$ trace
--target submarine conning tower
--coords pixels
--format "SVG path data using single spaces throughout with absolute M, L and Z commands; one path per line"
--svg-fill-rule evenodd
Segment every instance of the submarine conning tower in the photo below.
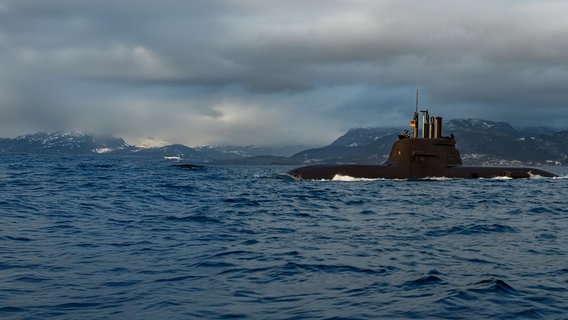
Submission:
M 406 129 L 404 134 L 399 135 L 399 139 L 394 143 L 388 158 L 385 164 L 406 168 L 412 168 L 413 175 L 440 176 L 449 168 L 462 165 L 461 156 L 455 146 L 456 142 L 454 136 L 442 136 L 442 116 L 430 117 L 427 110 L 421 110 L 422 116 L 422 126 L 420 131 L 420 122 L 416 111 L 410 125 L 413 129 L 413 136 Z

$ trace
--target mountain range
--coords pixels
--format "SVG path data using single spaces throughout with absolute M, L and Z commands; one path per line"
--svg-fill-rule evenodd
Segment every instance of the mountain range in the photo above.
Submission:
M 401 128 L 353 128 L 327 146 L 308 149 L 301 146 L 274 147 L 238 146 L 219 146 L 189 147 L 179 144 L 148 148 L 129 145 L 121 138 L 80 133 L 61 132 L 28 134 L 14 138 L 0 138 L 0 152 L 39 153 L 104 154 L 131 155 L 154 157 L 169 157 L 197 163 L 242 164 L 295 164 L 340 162 L 345 163 L 379 163 L 384 161 L 389 154 L 392 144 L 401 132 Z M 513 128 L 509 123 L 475 119 L 456 119 L 445 122 L 443 130 L 445 135 L 453 134 L 456 138 L 458 148 L 465 164 L 534 165 L 568 165 L 568 130 L 559 131 L 544 127 L 526 128 Z

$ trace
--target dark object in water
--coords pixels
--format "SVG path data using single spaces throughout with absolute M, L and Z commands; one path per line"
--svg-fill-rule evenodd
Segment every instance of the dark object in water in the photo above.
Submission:
M 291 170 L 289 174 L 298 180 L 308 179 L 321 180 L 333 179 L 337 175 L 356 178 L 411 179 L 418 179 L 438 177 L 457 178 L 492 178 L 497 177 L 528 178 L 532 176 L 557 177 L 554 173 L 539 169 L 522 167 L 480 167 L 463 166 L 459 152 L 455 147 L 456 142 L 454 136 L 442 137 L 442 117 L 428 119 L 428 110 L 423 110 L 423 122 L 422 137 L 418 138 L 418 112 L 415 112 L 411 125 L 414 129 L 413 137 L 409 137 L 411 133 L 406 130 L 393 145 L 389 156 L 385 163 L 374 165 L 352 164 L 338 164 L 316 165 L 302 167 Z
M 204 168 L 206 167 L 202 165 L 190 164 L 186 163 L 188 164 L 174 164 L 173 166 L 180 168 L 191 169 L 199 169 Z

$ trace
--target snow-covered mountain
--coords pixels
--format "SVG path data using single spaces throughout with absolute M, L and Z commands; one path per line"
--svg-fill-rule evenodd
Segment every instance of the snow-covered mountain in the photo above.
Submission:
M 0 139 L 0 152 L 18 152 L 41 153 L 98 153 L 121 152 L 128 152 L 133 151 L 135 147 L 128 145 L 123 139 L 110 136 L 101 136 L 78 132 L 59 132 L 49 133 L 39 132 L 41 133 L 28 134 L 12 139 L 4 138 Z
M 233 146 L 204 146 L 192 148 L 179 144 L 152 147 L 145 145 L 140 147 L 127 144 L 123 139 L 110 136 L 102 136 L 79 132 L 57 132 L 49 133 L 41 132 L 12 138 L 0 138 L 0 152 L 29 153 L 53 153 L 76 154 L 111 154 L 132 155 L 152 157 L 176 158 L 200 162 L 227 162 L 264 155 L 270 155 L 276 158 L 283 158 L 291 155 L 305 148 L 297 146 L 279 147 Z M 269 161 L 270 157 L 261 159 Z

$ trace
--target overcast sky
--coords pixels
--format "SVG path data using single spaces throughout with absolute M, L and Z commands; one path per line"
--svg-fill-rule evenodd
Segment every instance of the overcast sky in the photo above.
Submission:
M 516 126 L 543 125 L 567 129 L 568 120 L 568 0 L 428 0 L 158 0 L 0 0 L 0 137 L 11 137 L 39 131 L 74 130 L 109 133 L 126 138 L 129 143 L 140 144 L 147 138 L 192 146 L 210 144 L 271 145 L 326 145 L 352 127 L 386 126 L 406 128 L 414 110 L 416 86 L 420 88 L 420 107 L 428 107 L 432 115 L 507 121 Z

